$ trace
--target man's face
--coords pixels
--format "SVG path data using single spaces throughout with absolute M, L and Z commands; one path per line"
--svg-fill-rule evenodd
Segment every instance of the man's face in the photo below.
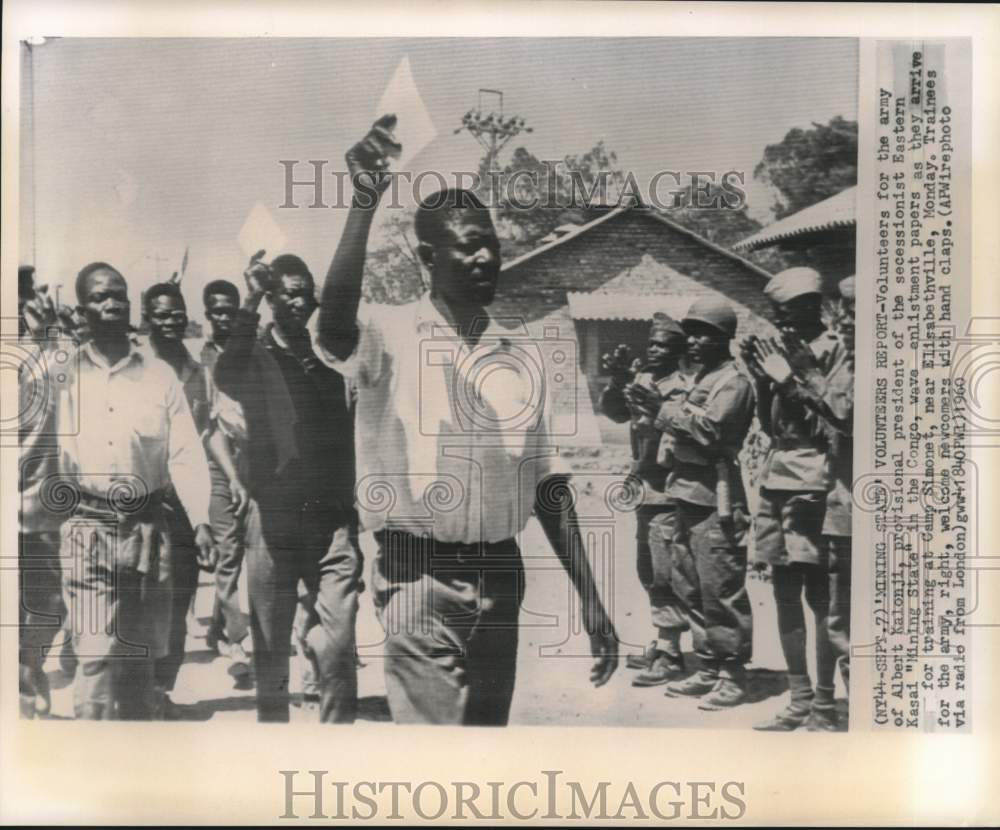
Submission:
M 500 244 L 487 212 L 480 210 L 454 210 L 442 229 L 441 236 L 433 246 L 432 273 L 433 285 L 438 294 L 446 301 L 462 305 L 488 306 L 494 299 L 500 271 Z
M 295 334 L 302 332 L 318 305 L 315 296 L 315 288 L 311 278 L 299 275 L 279 275 L 275 281 L 275 287 L 269 297 L 275 322 L 284 333 Z
M 127 284 L 122 276 L 112 271 L 100 270 L 89 275 L 84 286 L 78 310 L 84 319 L 87 329 L 93 336 L 98 337 L 105 335 L 126 334 L 128 330 L 130 307 L 127 294 Z
M 231 332 L 238 308 L 237 303 L 231 296 L 223 294 L 212 294 L 207 298 L 205 312 L 211 327 L 214 339 L 221 342 L 227 338 Z
M 684 352 L 685 340 L 677 336 L 672 337 L 666 333 L 653 331 L 647 345 L 647 366 L 661 368 L 667 366 Z
M 188 324 L 188 319 L 184 303 L 179 297 L 160 295 L 152 299 L 147 315 L 150 328 L 150 334 L 153 340 L 162 342 L 166 341 L 177 342 L 182 340 Z
M 729 343 L 728 339 L 722 332 L 707 324 L 699 321 L 689 321 L 684 323 L 684 329 L 687 336 L 687 356 L 696 363 L 712 365 L 728 355 Z
M 773 313 L 775 324 L 779 331 L 801 338 L 813 330 L 822 325 L 820 316 L 821 298 L 814 294 L 801 295 L 783 303 L 772 303 Z

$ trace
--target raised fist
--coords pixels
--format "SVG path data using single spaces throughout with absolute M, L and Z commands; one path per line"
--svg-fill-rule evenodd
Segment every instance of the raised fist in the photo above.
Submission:
M 368 189 L 380 194 L 388 187 L 390 180 L 388 169 L 390 159 L 399 157 L 402 149 L 392 132 L 397 122 L 395 114 L 386 114 L 377 120 L 364 138 L 349 149 L 345 157 L 349 173 L 356 189 Z
M 270 291 L 273 283 L 273 273 L 269 264 L 262 260 L 266 250 L 260 249 L 251 258 L 249 264 L 243 273 L 249 292 L 256 294 L 265 294 Z

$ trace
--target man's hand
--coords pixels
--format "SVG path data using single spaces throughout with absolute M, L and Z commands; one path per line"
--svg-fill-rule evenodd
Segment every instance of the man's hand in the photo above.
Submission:
M 232 478 L 229 483 L 231 498 L 231 503 L 234 508 L 235 515 L 238 519 L 242 519 L 249 505 L 250 498 L 248 492 L 242 483 L 239 478 Z
M 386 114 L 377 120 L 364 138 L 349 149 L 345 157 L 350 176 L 356 190 L 371 192 L 381 196 L 391 181 L 391 175 L 388 171 L 389 160 L 400 156 L 402 148 L 392 133 L 397 121 L 395 114 Z
M 633 382 L 625 387 L 624 394 L 631 410 L 637 414 L 655 418 L 664 402 L 664 398 L 656 388 Z
M 823 373 L 819 363 L 813 351 L 802 339 L 786 333 L 783 337 L 782 350 L 794 373 L 801 378 L 806 379 L 817 377 L 822 377 Z
M 740 342 L 739 347 L 739 352 L 741 359 L 753 378 L 758 383 L 763 383 L 768 381 L 768 375 L 762 367 L 757 355 L 757 347 L 760 341 L 756 335 L 749 335 Z
M 758 340 L 755 345 L 755 356 L 764 373 L 776 384 L 780 386 L 790 380 L 793 374 L 792 369 L 779 344 L 773 340 Z
M 25 303 L 22 312 L 29 334 L 33 340 L 40 341 L 49 339 L 51 329 L 62 328 L 62 323 L 58 316 L 54 304 L 45 287 L 36 290 L 34 297 Z
M 266 295 L 271 291 L 273 284 L 273 273 L 268 263 L 262 261 L 266 251 L 262 248 L 252 256 L 248 265 L 243 274 L 249 293 L 256 296 Z
M 601 372 L 610 375 L 612 384 L 620 387 L 630 382 L 635 374 L 631 353 L 627 345 L 620 344 L 610 353 L 605 353 L 601 359 Z
M 594 615 L 594 619 L 587 624 L 592 655 L 595 659 L 590 672 L 590 679 L 596 688 L 605 685 L 617 668 L 619 660 L 618 653 L 618 639 L 615 631 L 602 606 Z
M 195 530 L 195 535 L 194 539 L 197 550 L 197 560 L 199 567 L 208 572 L 214 572 L 218 558 L 218 554 L 212 534 L 208 525 L 204 524 L 199 524 Z

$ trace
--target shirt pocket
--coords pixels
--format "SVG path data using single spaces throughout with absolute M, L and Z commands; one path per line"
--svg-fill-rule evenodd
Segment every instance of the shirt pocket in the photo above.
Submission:
M 166 408 L 163 403 L 145 400 L 137 400 L 130 405 L 132 416 L 132 428 L 137 438 L 141 441 L 143 445 L 152 446 L 165 443 L 168 437 L 168 428 Z

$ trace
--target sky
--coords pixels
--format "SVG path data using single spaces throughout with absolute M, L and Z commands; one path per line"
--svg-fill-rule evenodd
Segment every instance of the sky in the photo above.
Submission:
M 308 209 L 304 194 L 297 209 L 278 209 L 284 198 L 284 159 L 327 159 L 327 169 L 344 169 L 343 154 L 370 126 L 383 93 L 404 57 L 409 60 L 415 86 L 438 135 L 407 165 L 413 172 L 475 170 L 482 149 L 470 135 L 452 133 L 483 87 L 503 90 L 505 115 L 521 115 L 534 130 L 508 144 L 501 162 L 519 145 L 548 160 L 585 152 L 601 139 L 618 155 L 619 164 L 644 184 L 659 170 L 746 172 L 751 215 L 766 222 L 771 196 L 750 177 L 767 144 L 780 141 L 788 130 L 841 115 L 854 120 L 857 108 L 857 41 L 850 39 L 497 38 L 493 39 L 73 39 L 50 40 L 22 55 L 21 261 L 36 264 L 41 282 L 71 287 L 74 274 L 87 262 L 104 259 L 122 270 L 136 292 L 177 269 L 186 248 L 190 251 L 183 286 L 195 317 L 200 319 L 200 290 L 207 281 L 224 276 L 239 283 L 247 254 L 238 237 L 255 204 L 264 204 L 277 226 L 284 250 L 301 255 L 319 280 L 325 274 L 347 212 L 340 209 Z

